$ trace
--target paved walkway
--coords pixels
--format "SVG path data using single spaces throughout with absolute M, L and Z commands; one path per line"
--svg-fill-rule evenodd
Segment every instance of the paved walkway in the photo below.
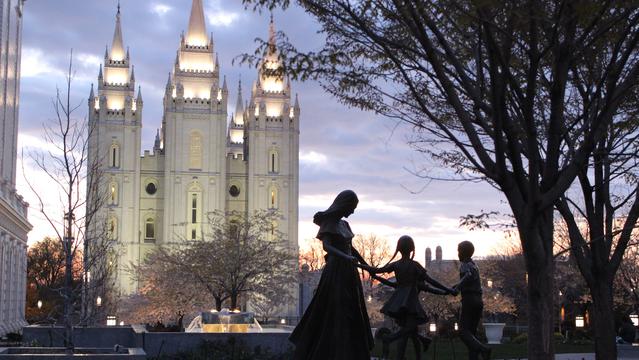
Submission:
M 559 354 L 555 355 L 555 359 L 558 360 L 595 360 L 595 356 L 594 353 L 581 353 L 577 354 Z M 620 357 L 616 360 L 636 360 L 639 358 L 622 357 Z M 506 360 L 527 360 L 525 359 L 503 359 Z
M 555 355 L 555 359 L 558 360 L 594 360 L 596 356 L 592 353 L 581 353 L 579 354 L 559 354 Z M 511 359 L 513 360 L 525 360 L 527 359 Z M 622 359 L 617 359 L 620 360 Z
M 581 353 L 579 354 L 557 354 L 555 357 L 556 360 L 595 360 L 595 356 L 594 353 Z M 638 360 L 639 357 L 621 357 L 616 360 Z M 525 358 L 519 358 L 517 359 L 501 359 L 504 360 L 528 360 Z M 381 359 L 373 357 L 371 360 L 379 360 Z M 500 360 L 499 358 L 495 360 Z

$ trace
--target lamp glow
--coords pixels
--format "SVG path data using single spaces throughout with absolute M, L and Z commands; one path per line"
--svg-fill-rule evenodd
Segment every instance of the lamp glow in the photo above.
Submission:
M 283 317 L 280 321 L 281 324 L 284 325 L 286 324 L 286 319 L 284 318 Z
M 575 326 L 578 328 L 583 328 L 585 323 L 584 322 L 584 317 L 582 316 L 577 316 L 575 320 Z
M 37 305 L 38 309 L 41 309 L 43 305 L 43 302 L 40 300 L 38 300 Z
M 116 320 L 116 316 L 109 315 L 111 316 L 107 316 L 106 325 L 109 326 L 116 326 L 117 322 Z
M 437 331 L 437 327 L 436 323 L 430 323 L 429 328 L 429 332 L 434 333 Z
M 99 295 L 96 299 L 96 304 L 99 308 L 102 304 L 102 299 Z
M 458 323 L 454 323 L 454 330 L 456 331 L 460 330 L 459 329 Z
M 632 322 L 635 327 L 639 327 L 639 315 L 635 314 L 631 314 L 630 317 L 630 318 Z

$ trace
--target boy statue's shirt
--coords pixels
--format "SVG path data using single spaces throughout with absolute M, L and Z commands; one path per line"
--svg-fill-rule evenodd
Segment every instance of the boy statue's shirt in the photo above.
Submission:
M 476 264 L 471 260 L 467 262 L 462 262 L 460 268 L 460 279 L 467 275 L 466 279 L 460 284 L 458 289 L 462 295 L 467 294 L 482 294 L 482 290 L 480 277 L 479 270 Z

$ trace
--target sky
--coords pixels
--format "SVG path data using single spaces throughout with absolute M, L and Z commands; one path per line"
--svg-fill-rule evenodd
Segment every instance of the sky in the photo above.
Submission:
M 446 259 L 456 257 L 456 244 L 464 239 L 474 241 L 477 256 L 486 256 L 499 247 L 505 237 L 498 231 L 469 231 L 459 227 L 460 216 L 493 210 L 508 211 L 502 195 L 487 184 L 437 181 L 428 183 L 412 174 L 411 170 L 424 167 L 436 173 L 447 170 L 410 148 L 407 142 L 413 132 L 410 127 L 371 113 L 347 108 L 322 90 L 318 82 L 293 83 L 293 93 L 298 93 L 301 105 L 300 158 L 299 241 L 302 249 L 314 239 L 317 229 L 311 220 L 314 213 L 327 208 L 342 189 L 353 189 L 360 198 L 359 207 L 349 220 L 354 232 L 361 235 L 374 234 L 387 239 L 392 250 L 398 237 L 404 234 L 412 235 L 416 242 L 417 260 L 423 261 L 425 247 L 441 246 Z M 57 87 L 64 87 L 64 74 L 73 48 L 75 75 L 72 92 L 72 103 L 80 106 L 73 116 L 85 120 L 88 108 L 86 104 L 92 82 L 96 84 L 99 67 L 104 58 L 105 46 L 111 43 L 114 29 L 117 0 L 31 0 L 26 3 L 24 16 L 19 144 L 18 156 L 40 149 L 48 149 L 43 140 L 43 125 L 53 118 L 52 100 Z M 162 98 L 167 77 L 172 68 L 181 32 L 187 29 L 191 0 L 121 0 L 124 42 L 130 49 L 131 59 L 144 99 L 142 149 L 152 149 L 156 130 L 160 126 L 162 115 Z M 247 84 L 255 81 L 257 70 L 237 62 L 238 55 L 253 52 L 258 45 L 254 39 L 268 37 L 269 14 L 244 9 L 240 0 L 204 0 L 208 31 L 213 33 L 215 50 L 219 56 L 222 75 L 226 76 L 230 90 L 229 109 L 235 105 L 238 80 L 243 79 L 244 99 L 250 98 Z M 24 161 L 24 171 L 18 170 L 18 192 L 32 205 L 29 218 L 34 227 L 29 236 L 30 244 L 53 232 L 38 211 L 36 198 L 26 184 L 25 176 L 44 194 L 47 210 L 56 211 L 56 195 L 41 173 L 28 161 Z M 293 44 L 304 50 L 319 49 L 323 39 L 316 22 L 299 7 L 273 13 L 277 29 L 284 32 Z

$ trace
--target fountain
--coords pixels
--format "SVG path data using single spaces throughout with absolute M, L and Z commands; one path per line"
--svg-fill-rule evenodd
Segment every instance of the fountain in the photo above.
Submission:
M 249 333 L 262 332 L 262 328 L 251 312 L 242 312 L 238 310 L 231 311 L 227 309 L 222 309 L 221 311 L 213 310 L 209 312 L 203 312 L 194 318 L 190 325 L 186 328 L 186 332 L 217 333 Z

